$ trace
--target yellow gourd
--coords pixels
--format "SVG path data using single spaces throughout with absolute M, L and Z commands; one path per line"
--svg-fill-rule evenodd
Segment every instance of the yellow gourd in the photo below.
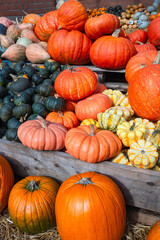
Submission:
M 126 95 L 122 94 L 123 95 L 120 95 L 117 99 L 115 103 L 115 106 L 122 106 L 127 108 L 131 108 L 130 104 L 129 103 L 128 97 Z
M 99 121 L 97 121 L 93 119 L 86 119 L 82 121 L 80 125 L 92 125 L 90 124 L 97 126 L 95 127 L 100 128 L 100 126 L 98 122 Z
M 122 106 L 114 106 L 116 107 L 112 107 L 106 110 L 105 113 L 116 114 L 120 116 L 125 118 L 126 120 L 131 117 L 134 113 L 134 112 L 131 108 L 127 108 Z
M 144 140 L 149 141 L 152 133 L 153 132 L 155 128 L 155 124 L 154 123 L 149 121 L 148 119 L 136 118 L 134 119 L 135 123 L 140 123 L 145 125 L 146 127 L 146 131 L 144 135 Z
M 132 165 L 127 156 L 127 150 L 122 150 L 118 155 L 111 160 L 112 162 L 126 165 L 131 166 L 132 166 Z
M 109 96 L 112 101 L 112 105 L 115 106 L 115 104 L 120 95 L 123 95 L 122 92 L 121 92 L 118 90 L 106 89 L 108 90 L 104 90 L 102 93 L 108 96 Z

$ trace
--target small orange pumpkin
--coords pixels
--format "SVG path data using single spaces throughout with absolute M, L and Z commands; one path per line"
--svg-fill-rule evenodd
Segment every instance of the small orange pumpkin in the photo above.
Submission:
M 26 16 L 23 18 L 22 23 L 31 23 L 36 25 L 38 21 L 39 21 L 41 17 L 39 15 L 35 14 L 27 14 L 26 12 Z

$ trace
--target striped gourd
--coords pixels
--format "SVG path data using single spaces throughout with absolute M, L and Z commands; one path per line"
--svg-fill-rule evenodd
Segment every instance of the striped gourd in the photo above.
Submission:
M 148 119 L 137 118 L 136 117 L 134 121 L 137 123 L 138 122 L 145 125 L 146 127 L 146 131 L 144 135 L 144 140 L 149 141 L 152 133 L 153 132 L 155 128 L 155 124 L 154 123 L 149 121 Z
M 136 122 L 133 120 L 132 120 L 128 122 L 126 121 L 119 125 L 118 124 L 117 130 L 117 134 L 118 136 L 121 140 L 124 146 L 125 146 L 129 147 L 132 143 L 144 138 L 144 136 L 146 129 L 145 125 L 138 122 Z
M 130 146 L 130 148 L 127 153 L 130 161 L 135 167 L 147 169 L 153 168 L 156 164 L 158 160 L 158 154 L 157 149 L 150 141 L 146 141 L 142 139 L 135 142 Z
M 134 113 L 134 112 L 131 108 L 127 108 L 122 106 L 115 106 L 117 107 L 112 107 L 106 110 L 105 113 L 116 114 L 120 116 L 125 118 L 126 120 L 131 117 Z
M 98 122 L 99 121 L 97 121 L 93 119 L 86 119 L 82 121 L 80 125 L 92 125 L 90 124 L 97 126 L 95 127 L 100 128 L 100 126 Z
M 130 104 L 129 103 L 128 97 L 127 96 L 123 94 L 124 95 L 121 95 L 118 97 L 116 103 L 115 101 L 115 106 L 122 106 L 127 108 L 131 108 Z
M 106 89 L 108 90 L 104 90 L 102 93 L 109 96 L 112 101 L 112 105 L 115 106 L 115 104 L 120 95 L 123 95 L 122 92 L 121 92 L 118 90 Z
M 126 151 L 127 150 L 122 150 L 118 155 L 111 160 L 112 162 L 121 164 L 125 165 L 132 166 L 132 165 L 127 156 Z
M 152 132 L 150 140 L 159 150 L 160 148 L 160 121 L 158 121 L 156 125 L 155 130 Z

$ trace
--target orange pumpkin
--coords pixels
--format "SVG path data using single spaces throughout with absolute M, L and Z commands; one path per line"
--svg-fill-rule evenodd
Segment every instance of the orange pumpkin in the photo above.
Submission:
M 155 46 L 155 47 L 159 48 L 160 46 L 160 17 L 158 17 L 156 18 L 150 22 L 149 26 L 148 24 L 148 28 L 147 30 L 149 42 Z
M 144 44 L 140 42 L 138 43 L 140 44 L 134 44 L 135 48 L 136 48 L 137 52 L 143 52 L 149 50 L 155 50 L 156 52 L 156 49 L 154 45 L 149 43 L 148 44 Z
M 136 43 L 136 41 L 139 41 L 143 43 L 147 42 L 148 36 L 146 31 L 142 29 L 138 29 L 134 31 L 127 35 L 127 37 L 132 43 Z
M 64 142 L 65 136 L 67 131 L 65 127 L 59 124 L 50 122 L 45 120 L 41 117 L 37 119 L 33 120 L 29 120 L 21 124 L 21 125 L 18 129 L 17 135 L 22 143 L 24 145 L 32 149 L 39 150 L 51 150 L 49 151 L 58 150 L 64 148 Z
M 151 21 L 157 17 L 157 14 L 154 14 L 150 16 L 149 20 Z
M 59 186 L 57 182 L 52 179 L 48 177 L 40 176 L 28 176 L 15 184 L 11 191 L 9 198 L 8 204 L 8 208 L 11 219 L 17 228 L 18 227 L 21 231 L 28 233 L 37 233 L 44 232 L 51 228 L 55 226 L 56 223 L 55 218 L 55 201 Z
M 13 171 L 9 163 L 4 157 L 0 155 L 0 214 L 7 205 L 8 201 L 8 198 L 11 190 L 14 184 L 14 176 Z
M 75 110 L 76 115 L 80 121 L 83 121 L 85 119 L 92 119 L 97 120 L 97 115 L 99 112 L 103 112 L 112 106 L 112 102 L 110 98 L 106 95 L 101 93 L 96 93 L 98 94 L 94 94 L 88 97 L 83 100 L 79 101 L 76 105 Z
M 55 208 L 57 227 L 60 234 L 61 239 L 66 240 L 118 240 L 122 239 L 125 227 L 126 219 L 126 211 L 125 202 L 121 191 L 115 182 L 109 178 L 101 174 L 93 172 L 86 172 L 72 176 L 63 182 L 59 189 L 56 199 Z
M 98 83 L 97 87 L 93 94 L 100 93 L 101 93 L 105 90 L 107 90 L 107 87 L 104 85 L 100 83 Z
M 65 110 L 68 111 L 76 112 L 75 111 L 75 107 L 77 103 L 77 101 L 73 101 L 68 100 L 64 101 L 66 102 Z
M 108 130 L 103 130 L 99 131 L 94 125 L 80 125 L 79 127 L 70 129 L 67 133 L 66 135 L 65 142 L 65 146 L 67 150 L 68 153 L 74 157 L 83 161 L 86 161 L 90 163 L 94 163 L 103 161 L 111 158 L 117 156 L 120 152 L 122 148 L 122 144 L 121 141 L 115 134 Z
M 70 111 L 59 111 L 57 112 L 51 112 L 46 116 L 46 120 L 60 124 L 61 124 L 68 130 L 74 127 L 77 127 L 79 125 L 79 121 L 75 114 L 76 113 L 74 113 Z
M 39 15 L 35 14 L 28 14 L 23 18 L 22 23 L 31 23 L 36 25 L 38 21 L 39 21 L 41 17 Z
M 147 239 L 145 240 L 156 240 L 160 239 L 160 221 L 157 221 L 152 227 L 147 236 Z

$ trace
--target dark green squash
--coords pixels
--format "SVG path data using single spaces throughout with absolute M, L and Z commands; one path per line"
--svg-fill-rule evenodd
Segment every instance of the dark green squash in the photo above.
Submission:
M 14 96 L 14 94 L 10 89 L 8 92 L 8 95 Z
M 37 85 L 41 84 L 44 80 L 45 79 L 41 76 L 39 75 L 41 74 L 34 74 L 32 77 L 32 82 L 36 84 Z
M 27 93 L 25 92 L 20 92 L 22 93 L 18 93 L 14 95 L 14 104 L 17 105 L 21 104 L 22 103 L 30 103 L 31 96 Z
M 9 83 L 9 79 L 5 76 L 4 75 L 0 75 L 0 86 L 4 86 L 4 87 Z
M 0 98 L 5 98 L 3 97 L 7 96 L 8 92 L 6 88 L 2 86 L 0 86 Z
M 9 119 L 7 123 L 7 127 L 8 129 L 17 128 L 18 130 L 18 127 L 23 123 L 21 122 L 17 119 L 18 118 L 13 117 Z
M 20 142 L 20 141 L 17 135 L 17 130 L 19 129 L 15 128 L 11 128 L 13 129 L 7 129 L 6 134 L 6 138 L 9 142 L 10 141 Z
M 43 84 L 45 84 L 53 86 L 53 83 L 51 79 L 45 79 L 43 82 Z
M 32 97 L 35 93 L 34 89 L 32 88 L 28 88 L 23 91 L 24 92 L 25 92 L 31 96 Z
M 29 78 L 30 80 L 35 73 L 36 73 L 36 69 L 30 65 L 25 65 L 22 70 L 22 73 L 28 76 Z
M 55 91 L 53 86 L 44 84 L 39 84 L 36 89 L 36 92 L 42 95 L 43 96 L 47 97 L 50 96 L 54 95 Z
M 38 117 L 36 116 L 40 116 L 37 114 L 32 114 L 26 119 L 29 120 L 34 120 Z
M 7 65 L 0 65 L 0 75 L 7 76 L 5 77 L 10 76 L 8 75 L 13 73 L 13 70 Z
M 8 95 L 4 98 L 3 99 L 3 104 L 8 104 L 13 103 L 13 96 L 9 95 Z
M 8 104 L 5 104 L 1 107 L 0 112 L 0 119 L 4 122 L 6 122 L 12 117 L 13 107 Z
M 32 96 L 32 103 L 39 102 L 43 104 L 45 104 L 46 97 L 43 96 L 39 94 L 36 94 Z
M 65 70 L 71 67 L 69 66 L 71 65 L 61 65 L 61 71 Z
M 44 118 L 47 116 L 48 112 L 48 111 L 45 106 L 45 105 L 39 102 L 35 102 L 32 106 L 33 113 L 41 116 Z
M 62 72 L 58 70 L 54 72 L 50 77 L 50 78 L 53 82 L 54 84 L 56 77 L 57 79 L 57 76 Z
M 16 63 L 13 68 L 16 74 L 18 75 L 23 74 L 23 67 L 27 64 L 23 61 L 20 61 Z
M 38 65 L 40 66 L 36 66 L 36 69 L 40 75 L 41 76 L 45 78 L 48 78 L 50 74 L 50 72 L 46 69 L 44 65 Z
M 26 120 L 27 118 L 27 116 L 32 114 L 32 108 L 29 104 L 21 103 L 22 104 L 18 105 L 13 108 L 13 117 L 18 118 L 16 119 L 20 119 L 21 122 L 23 120 L 21 119 Z
M 28 78 L 27 77 L 23 77 L 19 76 L 21 77 L 17 77 L 13 75 L 12 74 L 13 80 L 11 83 L 10 90 L 14 93 L 21 92 L 30 87 L 30 82 Z
M 0 98 L 0 110 L 3 105 L 3 99 Z
M 4 25 L 0 23 L 0 34 L 5 35 L 6 35 L 7 27 Z
M 47 97 L 46 102 L 45 100 L 45 105 L 48 110 L 51 111 L 61 111 L 65 110 L 65 104 L 66 106 L 65 101 L 65 100 L 59 96 L 58 95 L 58 94 L 53 95 L 55 96 L 51 96 Z
M 10 90 L 11 82 L 10 82 L 6 85 L 6 89 L 9 91 Z
M 0 138 L 2 138 L 6 133 L 7 129 L 5 128 L 0 128 Z
M 52 59 L 50 59 L 44 62 L 44 67 L 45 65 L 46 69 L 52 73 L 59 69 L 60 70 L 61 69 L 61 65 L 59 63 Z

